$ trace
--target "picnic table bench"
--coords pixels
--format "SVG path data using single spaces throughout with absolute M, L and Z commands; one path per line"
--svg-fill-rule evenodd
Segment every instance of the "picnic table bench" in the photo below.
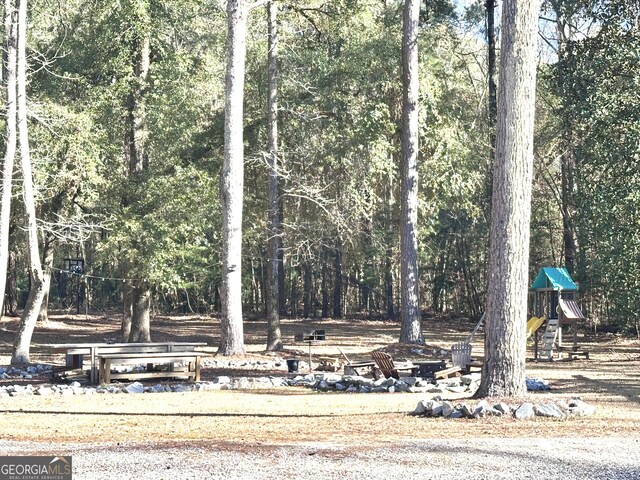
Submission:
M 131 379 L 164 377 L 168 378 L 179 377 L 186 377 L 193 381 L 200 381 L 200 359 L 205 353 L 192 351 L 190 352 L 164 352 L 114 353 L 102 353 L 97 355 L 99 366 L 99 382 L 108 384 L 111 380 L 124 378 Z M 128 365 L 146 364 L 146 370 L 141 372 L 120 372 L 112 373 L 110 368 L 114 365 Z M 180 362 L 188 364 L 186 370 L 177 370 L 174 364 Z M 155 366 L 161 364 L 167 365 L 166 369 L 160 369 Z
M 66 364 L 67 368 L 82 368 L 84 355 L 89 355 L 91 364 L 91 368 L 89 373 L 90 383 L 94 384 L 97 383 L 99 377 L 97 356 L 101 354 L 147 353 L 184 352 L 192 352 L 195 347 L 207 346 L 207 342 L 160 342 L 138 343 L 102 343 L 80 343 L 54 344 L 42 345 L 46 348 L 53 352 L 62 352 L 66 354 Z

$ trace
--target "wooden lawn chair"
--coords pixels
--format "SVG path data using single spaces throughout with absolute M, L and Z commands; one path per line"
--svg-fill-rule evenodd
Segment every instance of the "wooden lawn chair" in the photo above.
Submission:
M 458 367 L 466 372 L 469 372 L 469 367 L 472 363 L 472 347 L 471 343 L 474 337 L 484 320 L 486 314 L 483 314 L 473 330 L 466 340 L 453 344 L 451 348 L 451 362 L 454 367 Z
M 399 379 L 399 371 L 410 371 L 412 375 L 416 374 L 419 367 L 410 362 L 395 362 L 389 353 L 378 351 L 372 352 L 372 357 L 378 368 L 386 378 L 394 378 Z

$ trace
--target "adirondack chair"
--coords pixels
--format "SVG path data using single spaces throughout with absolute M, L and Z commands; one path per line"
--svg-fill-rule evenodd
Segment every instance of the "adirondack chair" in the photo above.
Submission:
M 419 367 L 410 362 L 395 362 L 391 356 L 385 352 L 377 351 L 372 353 L 372 357 L 378 368 L 387 379 L 392 377 L 398 379 L 400 371 L 409 371 L 412 375 L 416 374 Z

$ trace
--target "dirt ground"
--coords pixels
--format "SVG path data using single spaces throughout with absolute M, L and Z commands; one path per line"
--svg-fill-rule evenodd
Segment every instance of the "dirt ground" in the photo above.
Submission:
M 567 398 L 578 396 L 598 408 L 593 417 L 559 420 L 536 419 L 524 422 L 506 418 L 487 418 L 478 421 L 416 418 L 408 414 L 425 395 L 404 393 L 366 394 L 322 393 L 296 387 L 268 390 L 226 391 L 131 395 L 57 396 L 25 396 L 0 399 L 0 439 L 6 441 L 54 441 L 70 443 L 116 443 L 152 441 L 169 445 L 184 441 L 204 441 L 249 448 L 255 446 L 284 445 L 328 442 L 349 445 L 390 445 L 400 442 L 434 439 L 535 437 L 558 438 L 605 437 L 633 439 L 636 443 L 640 437 L 640 346 L 639 341 L 608 334 L 597 335 L 581 333 L 580 346 L 591 352 L 591 359 L 547 363 L 528 361 L 528 375 L 549 380 L 552 386 L 551 392 L 532 395 L 537 403 L 544 398 Z M 398 346 L 399 323 L 352 318 L 343 320 L 316 320 L 284 319 L 282 326 L 287 351 L 307 352 L 307 346 L 293 343 L 294 332 L 322 327 L 327 332 L 327 342 L 313 347 L 313 354 L 338 354 L 338 346 L 353 360 L 368 359 L 372 350 L 385 347 L 398 358 L 418 359 L 431 357 L 441 349 L 449 350 L 452 343 L 464 340 L 473 327 L 473 323 L 453 318 L 424 318 L 425 339 L 429 345 L 419 355 L 413 347 Z M 37 328 L 33 338 L 32 362 L 63 365 L 62 355 L 51 355 L 43 345 L 51 343 L 67 343 L 116 340 L 119 325 L 117 315 L 61 315 L 52 315 L 49 326 Z M 152 340 L 157 341 L 205 341 L 210 345 L 203 350 L 214 356 L 218 342 L 219 324 L 215 317 L 191 316 L 157 316 L 152 323 Z M 267 358 L 264 351 L 266 323 L 260 320 L 245 321 L 247 358 Z M 0 366 L 9 364 L 12 335 L 17 320 L 3 317 L 0 324 Z M 230 371 L 207 368 L 203 373 L 205 379 L 220 375 L 246 376 L 266 374 L 238 368 Z M 481 334 L 474 342 L 474 356 L 482 355 Z

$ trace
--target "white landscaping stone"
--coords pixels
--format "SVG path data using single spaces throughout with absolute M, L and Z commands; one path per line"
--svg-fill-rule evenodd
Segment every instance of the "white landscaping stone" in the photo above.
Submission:
M 357 385 L 361 387 L 365 387 L 372 388 L 376 386 L 374 381 L 373 379 L 369 379 L 362 377 L 357 377 Z
M 404 382 L 410 386 L 415 386 L 419 379 L 416 377 L 404 377 L 402 378 L 403 382 Z
M 173 391 L 179 393 L 188 392 L 192 391 L 191 387 L 182 384 L 178 384 L 173 387 Z M 243 379 L 244 377 L 246 381 L 246 379 L 244 376 Z
M 472 417 L 475 418 L 481 418 L 485 416 L 490 407 L 487 401 L 486 400 L 482 400 L 476 404 L 475 408 L 472 413 Z
M 514 414 L 515 418 L 520 419 L 528 419 L 533 418 L 535 414 L 534 407 L 533 403 L 525 402 L 519 406 L 516 410 Z
M 124 390 L 125 393 L 134 394 L 139 394 L 144 392 L 144 386 L 139 382 L 135 382 L 125 387 Z
M 43 395 L 41 396 L 51 395 L 53 394 L 53 390 L 49 387 L 40 387 L 33 393 L 36 395 Z
M 596 412 L 596 408 L 578 399 L 574 399 L 569 402 L 568 407 L 568 413 L 572 415 L 578 415 L 587 416 L 592 415 Z
M 339 382 L 340 382 L 344 379 L 341 375 L 333 373 L 323 374 L 323 381 L 327 383 L 329 385 L 333 386 Z
M 554 418 L 563 418 L 564 414 L 557 405 L 552 403 L 548 403 L 550 404 L 536 405 L 534 408 L 535 414 L 538 416 Z
M 476 382 L 480 382 L 481 378 L 481 374 L 476 372 L 474 372 L 469 374 L 461 376 L 460 380 L 463 385 L 469 385 Z
M 493 408 L 498 411 L 502 413 L 504 415 L 511 415 L 512 410 L 510 406 L 503 402 L 501 402 L 496 404 Z
M 451 386 L 446 388 L 449 392 L 456 393 L 463 393 L 467 391 L 468 390 L 467 386 L 463 386 L 459 385 L 460 386 Z
M 420 400 L 415 408 L 413 414 L 418 415 L 428 414 L 428 413 L 432 411 L 434 403 L 432 400 Z
M 392 377 L 390 378 L 381 378 L 375 381 L 374 384 L 375 387 L 382 387 L 387 388 L 395 384 L 396 383 L 396 379 Z
M 464 417 L 469 418 L 474 418 L 474 409 L 473 409 L 467 404 L 460 404 L 456 406 L 456 410 L 460 412 Z

